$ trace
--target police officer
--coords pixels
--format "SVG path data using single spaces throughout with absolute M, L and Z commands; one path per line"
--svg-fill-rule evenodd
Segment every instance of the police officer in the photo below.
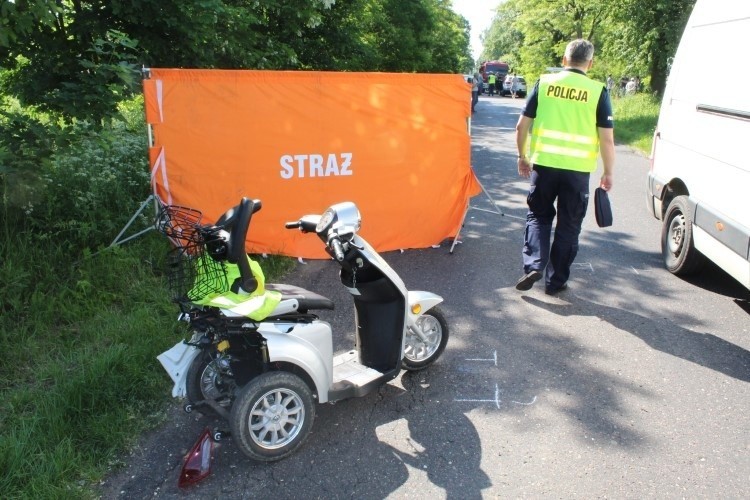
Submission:
M 489 96 L 493 96 L 495 91 L 496 81 L 496 76 L 494 73 L 490 73 L 488 77 L 489 95 Z
M 531 179 L 527 198 L 528 210 L 522 257 L 524 275 L 517 281 L 516 290 L 529 290 L 535 283 L 544 277 L 546 294 L 554 295 L 566 289 L 571 267 L 578 250 L 578 239 L 588 203 L 590 174 L 596 170 L 598 153 L 602 156 L 604 170 L 599 186 L 608 191 L 612 188 L 615 157 L 611 100 L 604 85 L 585 76 L 593 62 L 594 46 L 587 40 L 577 39 L 567 45 L 563 59 L 564 70 L 558 73 L 542 75 L 529 96 L 516 127 L 517 161 L 519 175 Z M 554 240 L 550 246 L 552 223 L 557 214 Z

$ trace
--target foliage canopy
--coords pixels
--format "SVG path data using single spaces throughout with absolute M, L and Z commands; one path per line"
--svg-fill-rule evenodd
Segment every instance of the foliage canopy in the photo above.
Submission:
M 86 0 L 68 1 L 21 0 L 13 3 L 5 2 L 0 10 L 0 64 L 7 69 L 0 80 L 0 93 L 17 97 L 23 104 L 58 113 L 65 117 L 99 119 L 113 114 L 118 101 L 138 90 L 140 66 L 245 69 L 306 69 L 317 70 L 458 73 L 470 69 L 472 64 L 468 47 L 469 33 L 465 20 L 452 11 L 449 0 L 203 0 Z
M 653 92 L 660 94 L 664 88 L 671 58 L 674 54 L 695 0 L 659 0 L 651 2 L 640 0 L 621 0 L 617 2 L 606 0 L 508 0 L 500 5 L 491 25 L 483 35 L 484 47 L 481 60 L 499 59 L 506 60 L 529 78 L 535 78 L 548 67 L 560 66 L 565 45 L 574 38 L 587 38 L 596 46 L 596 53 L 592 76 L 603 80 L 609 73 L 617 78 L 624 76 L 642 76 Z

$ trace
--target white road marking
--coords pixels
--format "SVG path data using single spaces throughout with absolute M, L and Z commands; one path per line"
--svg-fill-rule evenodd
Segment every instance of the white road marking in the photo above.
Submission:
M 467 358 L 466 361 L 492 361 L 496 367 L 497 365 L 497 353 L 496 349 L 493 353 L 493 358 Z

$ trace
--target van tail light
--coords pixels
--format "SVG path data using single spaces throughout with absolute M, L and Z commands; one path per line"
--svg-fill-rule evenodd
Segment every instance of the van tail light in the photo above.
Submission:
M 178 487 L 183 488 L 190 486 L 206 478 L 210 473 L 212 457 L 213 444 L 210 429 L 206 427 L 186 457 L 180 475 L 178 482 Z

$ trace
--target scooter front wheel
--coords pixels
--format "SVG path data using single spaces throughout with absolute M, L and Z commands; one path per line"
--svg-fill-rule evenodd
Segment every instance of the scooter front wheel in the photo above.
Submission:
M 252 459 L 265 462 L 280 460 L 294 452 L 303 442 L 310 433 L 315 415 L 315 410 L 312 392 L 305 382 L 295 375 L 287 372 L 267 372 L 251 380 L 240 392 L 232 407 L 230 421 L 232 438 L 243 453 Z
M 414 332 L 408 329 L 406 334 L 404 356 L 402 363 L 403 368 L 410 371 L 416 371 L 424 369 L 438 359 L 446 347 L 449 335 L 449 328 L 443 314 L 437 307 L 432 307 L 416 320 L 416 327 L 425 339 L 423 340 Z

